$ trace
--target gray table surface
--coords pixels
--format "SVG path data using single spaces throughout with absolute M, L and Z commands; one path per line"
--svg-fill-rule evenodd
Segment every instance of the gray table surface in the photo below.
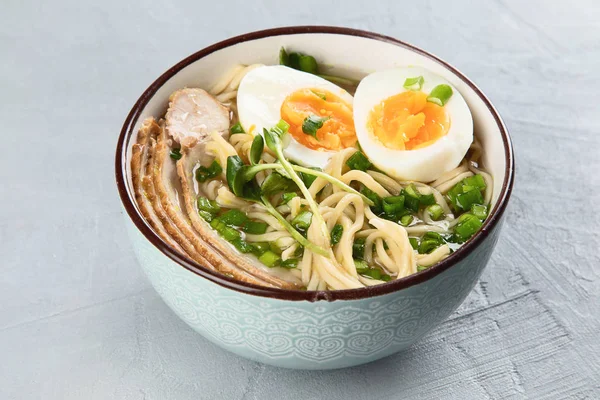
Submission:
M 428 1 L 416 2 L 304 1 L 138 2 L 107 0 L 86 7 L 79 1 L 36 2 L 3 0 L 0 13 L 0 130 L 4 150 L 0 160 L 0 260 L 0 399 L 260 399 L 517 398 L 600 398 L 600 262 L 599 249 L 600 151 L 600 7 L 598 1 Z M 180 321 L 158 297 L 138 266 L 124 232 L 123 217 L 113 178 L 113 151 L 121 124 L 133 103 L 150 82 L 177 60 L 214 42 L 252 30 L 295 24 L 334 24 L 376 31 L 416 44 L 448 60 L 472 78 L 496 104 L 511 131 L 516 152 L 517 180 L 503 233 L 489 265 L 475 289 L 456 314 L 410 350 L 369 365 L 330 372 L 302 372 L 277 369 L 241 359 L 210 344 Z

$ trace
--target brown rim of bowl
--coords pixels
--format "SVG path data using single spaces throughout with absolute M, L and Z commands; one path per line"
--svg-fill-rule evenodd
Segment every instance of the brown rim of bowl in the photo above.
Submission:
M 230 38 L 205 48 L 189 56 L 170 68 L 151 84 L 142 94 L 129 113 L 122 127 L 117 145 L 115 165 L 117 186 L 121 200 L 129 216 L 142 234 L 160 251 L 173 261 L 190 271 L 223 287 L 251 295 L 294 301 L 318 301 L 353 300 L 382 295 L 398 291 L 431 279 L 456 264 L 482 243 L 499 222 L 506 208 L 512 189 L 514 178 L 514 159 L 512 145 L 507 129 L 497 111 L 481 90 L 458 70 L 439 58 L 419 48 L 390 37 L 370 32 L 348 28 L 327 26 L 291 26 L 257 31 Z M 126 177 L 126 161 L 128 143 L 133 133 L 133 129 L 142 111 L 152 97 L 161 86 L 178 72 L 192 63 L 216 51 L 240 43 L 273 36 L 307 34 L 332 34 L 362 37 L 389 43 L 408 49 L 424 56 L 444 66 L 461 79 L 477 93 L 494 117 L 502 136 L 506 164 L 505 175 L 498 201 L 481 229 L 477 234 L 446 259 L 423 271 L 385 284 L 363 288 L 332 291 L 306 291 L 272 288 L 242 282 L 210 270 L 179 254 L 160 239 L 145 222 L 128 193 Z

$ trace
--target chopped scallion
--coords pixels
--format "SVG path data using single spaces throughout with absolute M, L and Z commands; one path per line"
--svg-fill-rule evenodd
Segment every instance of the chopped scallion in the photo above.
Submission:
M 305 210 L 306 211 L 302 211 L 292 220 L 291 225 L 296 229 L 301 232 L 306 232 L 308 229 L 311 223 L 312 217 L 313 215 L 311 211 Z
M 182 155 L 179 148 L 175 148 L 170 151 L 170 157 L 174 160 L 180 160 L 182 157 Z
M 286 193 L 283 193 L 282 195 L 282 199 L 281 204 L 286 204 L 293 198 L 298 196 L 298 194 L 294 192 L 290 192 Z
M 369 160 L 361 151 L 357 151 L 351 156 L 350 156 L 346 162 L 346 164 L 351 170 L 355 170 L 366 171 L 373 165 Z
M 279 266 L 288 269 L 297 268 L 299 261 L 299 259 L 297 258 L 290 258 L 288 259 L 280 262 Z
M 261 255 L 259 257 L 259 261 L 265 265 L 270 268 L 275 267 L 279 263 L 280 259 L 279 255 L 276 254 L 270 251 L 266 251 Z
M 410 237 L 409 240 L 410 243 L 412 248 L 415 250 L 419 249 L 418 248 L 419 242 L 418 244 L 418 239 L 414 237 Z
M 211 214 L 217 214 L 220 210 L 220 208 L 216 201 L 210 200 L 207 198 L 201 196 L 197 198 L 197 206 L 199 211 L 202 211 L 207 212 Z
M 428 212 L 432 220 L 436 221 L 440 219 L 444 214 L 443 209 L 439 204 L 434 204 L 427 207 L 426 212 Z
M 325 117 L 321 117 L 314 115 L 310 115 L 304 119 L 302 126 L 303 133 L 310 135 L 317 139 L 317 133 L 318 129 L 322 128 L 324 123 L 331 118 L 329 116 Z
M 215 159 L 210 166 L 206 167 L 202 166 L 198 167 L 195 173 L 196 180 L 199 182 L 204 182 L 217 176 L 223 172 L 222 168 L 218 162 Z
M 433 88 L 430 94 L 427 98 L 427 101 L 438 105 L 439 106 L 444 106 L 452 96 L 453 92 L 452 88 L 446 84 L 440 84 Z
M 465 213 L 459 218 L 459 222 L 455 227 L 455 233 L 459 240 L 464 241 L 468 240 L 471 237 L 480 229 L 483 223 L 478 217 L 470 213 Z
M 424 83 L 424 79 L 423 76 L 417 76 L 419 77 L 408 78 L 405 80 L 404 85 L 403 85 L 405 89 L 413 91 L 417 91 L 421 90 Z
M 258 221 L 246 220 L 241 227 L 242 231 L 243 231 L 249 234 L 262 234 L 266 233 L 267 228 L 269 224 L 262 222 Z
M 247 215 L 243 212 L 239 210 L 235 209 L 230 209 L 223 214 L 219 217 L 223 223 L 228 224 L 226 225 L 240 226 L 245 223 L 248 219 Z
M 336 245 L 340 240 L 342 236 L 343 232 L 343 227 L 341 224 L 337 224 L 332 228 L 331 233 L 331 245 Z
M 474 204 L 471 207 L 471 213 L 477 217 L 481 220 L 484 220 L 487 216 L 488 211 L 486 205 Z
M 357 238 L 354 240 L 353 247 L 353 258 L 362 260 L 364 258 L 365 248 L 365 243 L 366 239 L 364 238 Z
M 403 194 L 398 196 L 391 196 L 383 198 L 382 203 L 383 210 L 387 217 L 394 217 L 400 214 L 404 209 L 405 197 Z
M 414 218 L 412 215 L 405 215 L 400 218 L 400 224 L 405 227 L 408 226 L 413 222 Z

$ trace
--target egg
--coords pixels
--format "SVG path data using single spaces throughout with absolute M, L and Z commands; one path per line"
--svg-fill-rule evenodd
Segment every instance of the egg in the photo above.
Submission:
M 282 119 L 290 125 L 289 131 L 291 139 L 284 150 L 284 155 L 291 160 L 304 166 L 324 168 L 333 154 L 344 148 L 354 146 L 357 140 L 353 120 L 352 106 L 353 98 L 347 91 L 326 80 L 315 75 L 296 70 L 280 65 L 259 67 L 248 72 L 240 82 L 237 97 L 238 116 L 241 124 L 247 132 L 254 134 L 262 134 L 263 128 L 270 129 Z M 302 127 L 304 120 L 310 117 L 322 122 L 322 126 L 316 130 L 316 134 L 305 133 Z
M 473 140 L 473 120 L 468 106 L 458 90 L 445 79 L 421 67 L 404 67 L 374 72 L 361 80 L 354 97 L 354 118 L 357 137 L 363 151 L 376 167 L 396 179 L 429 182 L 458 166 L 468 150 Z M 445 95 L 450 93 L 451 88 L 451 96 L 447 100 Z

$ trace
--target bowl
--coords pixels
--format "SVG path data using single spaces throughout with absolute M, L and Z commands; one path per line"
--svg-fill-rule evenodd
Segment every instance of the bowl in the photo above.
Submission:
M 194 53 L 166 71 L 143 92 L 124 122 L 116 149 L 116 181 L 125 212 L 127 231 L 139 262 L 153 286 L 169 307 L 194 330 L 220 347 L 246 358 L 281 367 L 303 369 L 331 369 L 353 366 L 373 361 L 405 349 L 443 321 L 462 303 L 482 273 L 497 242 L 514 177 L 514 163 L 511 141 L 506 128 L 495 108 L 480 90 L 458 70 L 432 54 L 393 38 L 348 28 L 316 26 L 297 26 L 272 29 L 249 33 L 226 40 Z M 313 55 L 335 73 L 359 79 L 374 70 L 406 65 L 421 65 L 444 77 L 459 90 L 471 109 L 475 130 L 484 148 L 484 163 L 494 178 L 493 207 L 481 230 L 459 249 L 437 265 L 416 274 L 378 286 L 340 291 L 297 291 L 262 287 L 237 281 L 214 272 L 176 253 L 157 236 L 141 216 L 134 201 L 129 163 L 133 138 L 146 117 L 164 115 L 171 92 L 183 87 L 209 87 L 227 68 L 239 63 L 278 64 L 278 50 L 283 46 Z

